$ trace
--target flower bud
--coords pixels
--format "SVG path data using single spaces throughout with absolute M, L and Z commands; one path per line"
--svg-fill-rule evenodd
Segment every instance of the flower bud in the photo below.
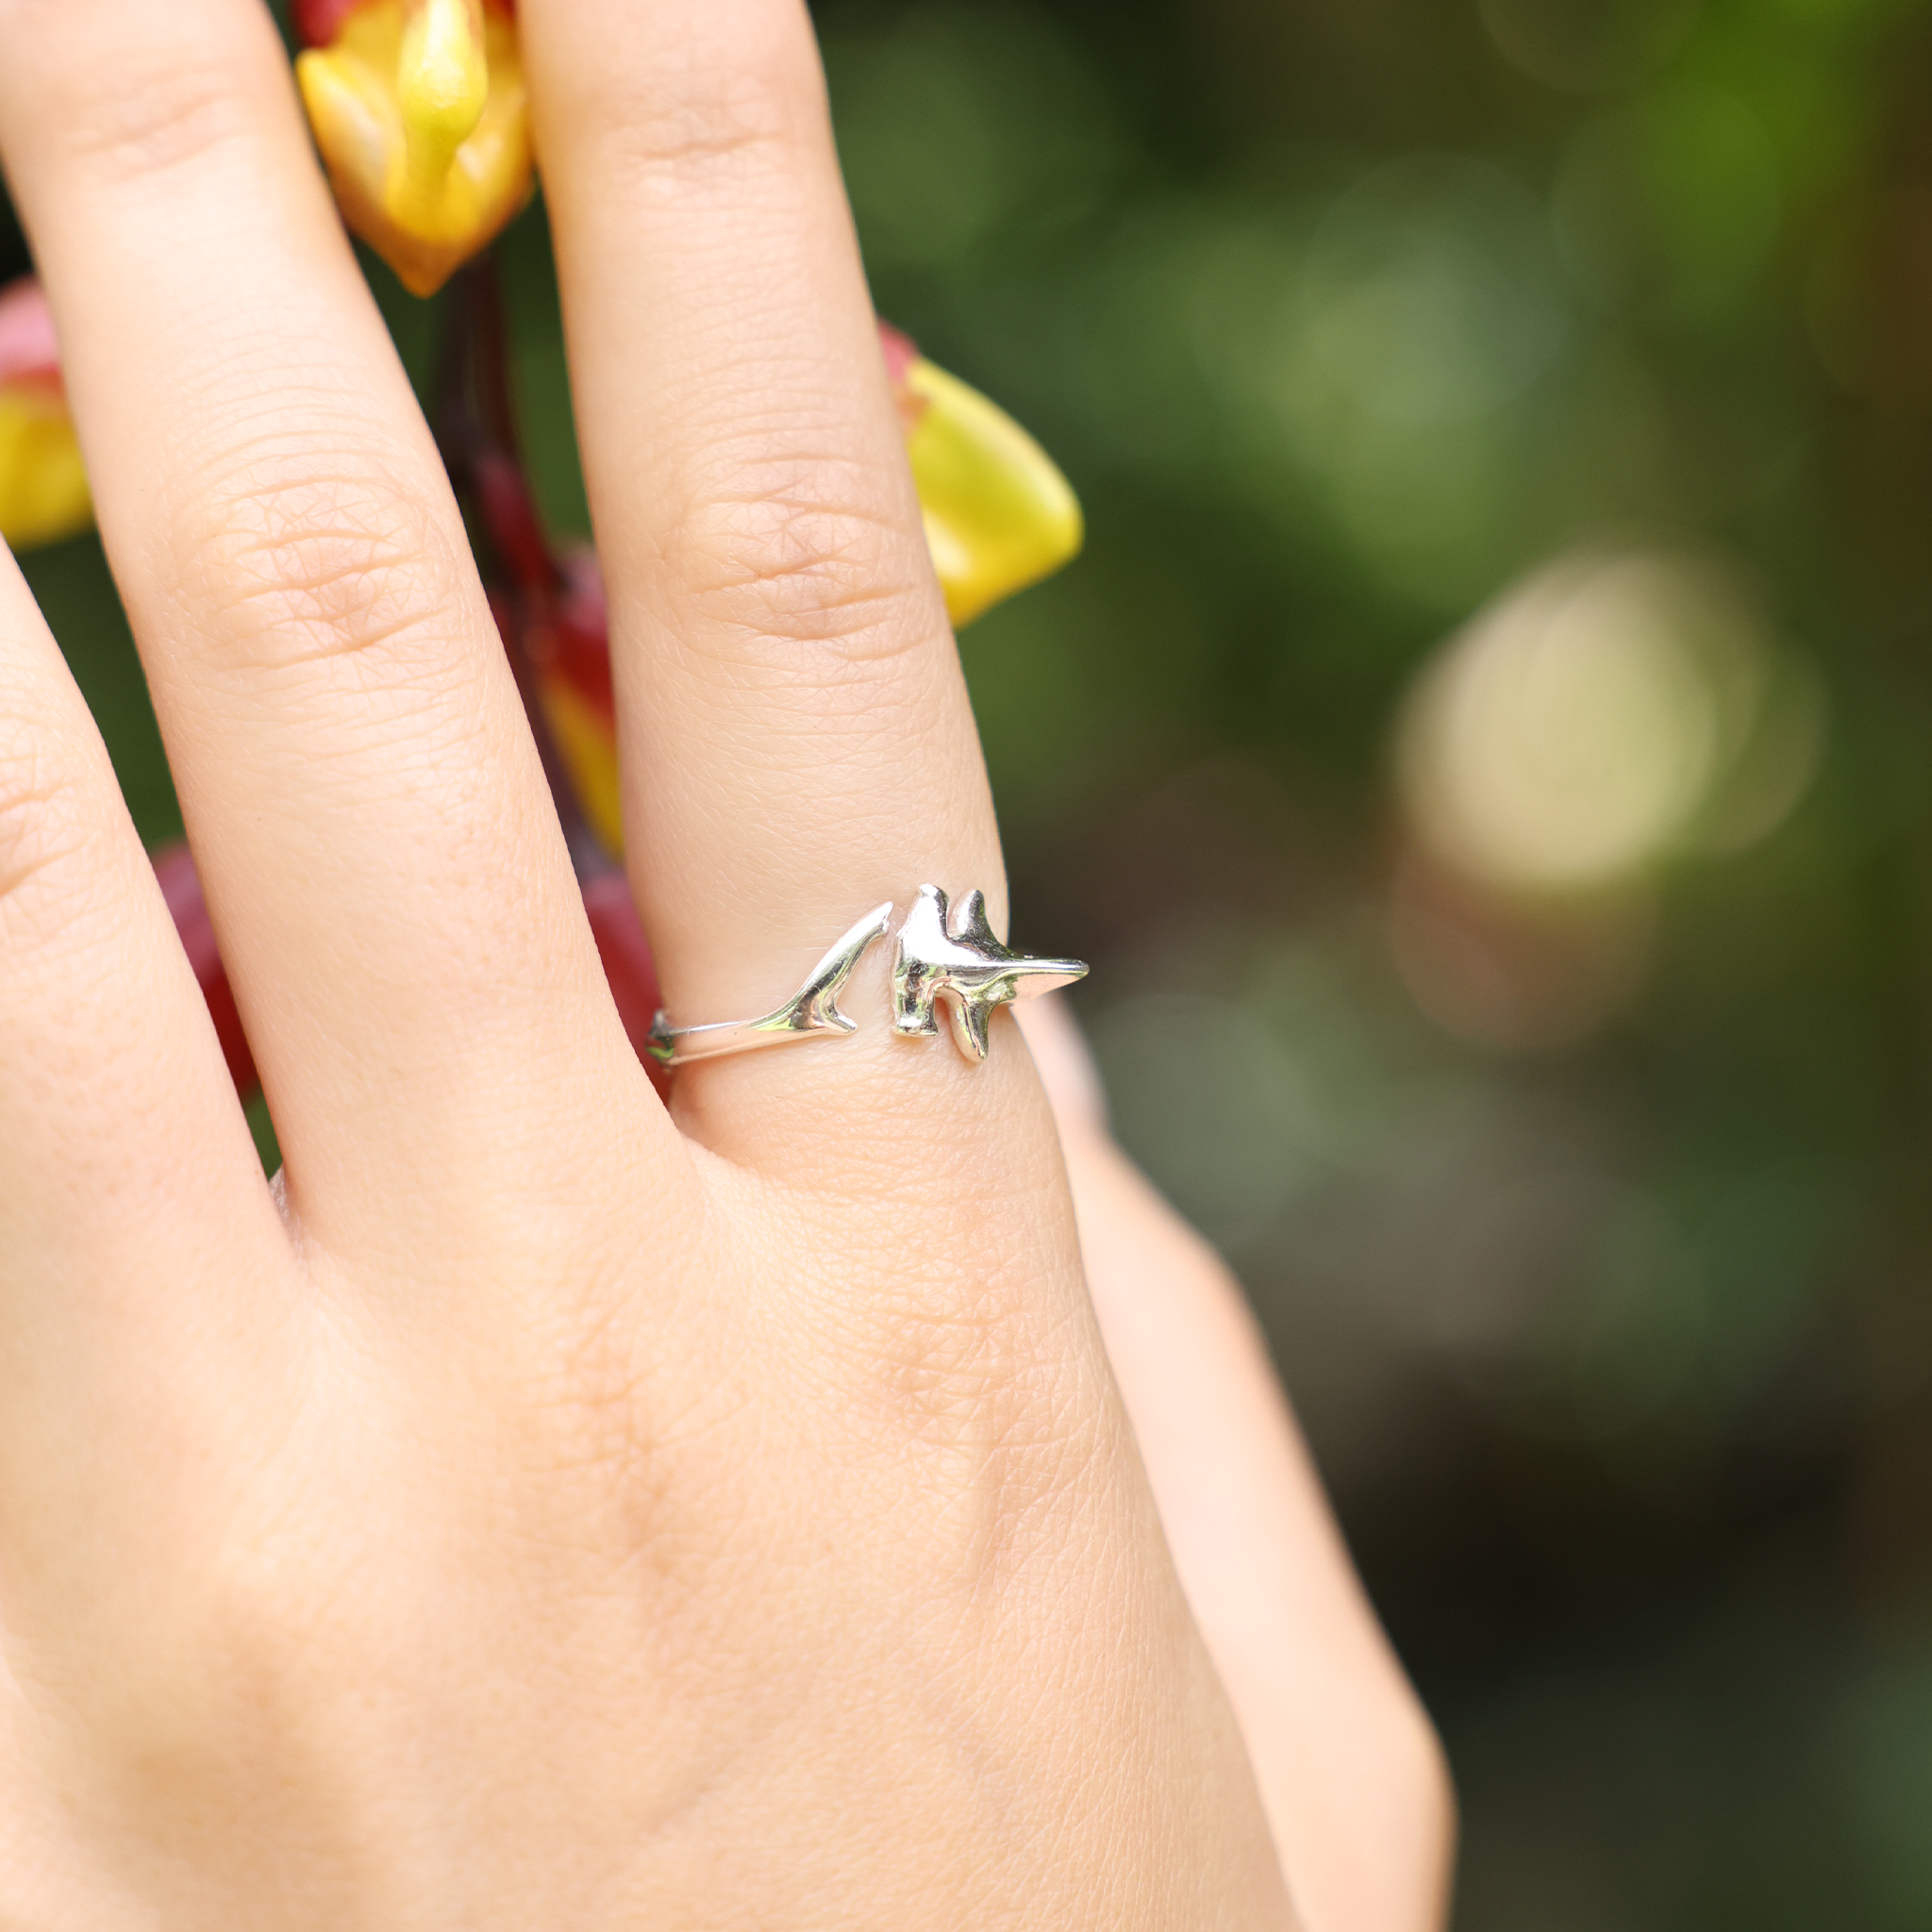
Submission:
M 426 297 L 499 233 L 529 195 L 533 169 L 525 83 L 514 21 L 505 0 L 311 0 L 298 11 L 298 26 L 317 43 L 297 58 L 300 91 L 346 224 L 385 259 L 410 291 Z
M 922 357 L 910 340 L 882 322 L 879 334 L 903 424 L 929 545 L 953 623 L 961 627 L 999 602 L 1060 569 L 1077 554 L 1084 535 L 1080 507 L 1063 475 L 1030 436 L 987 398 Z
M 291 16 L 297 36 L 305 48 L 325 48 L 333 44 L 348 17 L 364 0 L 291 0 Z
M 36 279 L 27 276 L 0 290 L 0 539 L 16 549 L 57 541 L 86 527 L 92 519 L 91 499 L 78 442 L 66 404 L 51 312 Z

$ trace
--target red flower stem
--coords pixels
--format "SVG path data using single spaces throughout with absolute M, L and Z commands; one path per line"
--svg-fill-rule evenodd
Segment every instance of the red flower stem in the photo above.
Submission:
M 490 587 L 490 600 L 574 863 L 593 936 L 625 1033 L 661 1096 L 669 1094 L 669 1074 L 649 1054 L 649 1033 L 661 999 L 651 951 L 625 874 L 591 827 L 544 716 L 527 638 L 557 626 L 565 581 L 546 542 L 520 462 L 503 307 L 493 259 L 487 254 L 459 275 L 448 305 L 437 425 L 440 445 Z
M 522 470 L 501 292 L 492 250 L 461 271 L 451 290 L 439 385 L 438 441 L 491 588 L 491 602 L 580 880 L 615 868 L 589 825 L 545 719 L 525 638 L 533 626 L 553 622 L 562 579 L 545 543 Z

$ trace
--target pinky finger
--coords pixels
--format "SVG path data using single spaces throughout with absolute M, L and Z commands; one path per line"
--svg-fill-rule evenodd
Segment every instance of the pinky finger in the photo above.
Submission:
M 92 722 L 10 556 L 0 545 L 0 1406 L 19 1391 L 5 1380 L 8 1366 L 59 1360 L 61 1350 L 25 1346 L 53 1322 L 80 1322 L 119 1347 L 141 1348 L 142 1328 L 182 1320 L 181 1307 L 157 1294 L 145 1309 L 130 1285 L 167 1278 L 170 1249 L 195 1259 L 176 1279 L 200 1272 L 253 1223 L 258 1234 L 278 1225 L 210 1019 Z
M 1058 999 L 1021 1008 L 1021 1022 L 1054 1106 L 1070 1176 L 1087 1274 L 1111 1365 L 1136 1433 L 1179 1578 L 1241 1727 L 1288 1880 L 1310 1932 L 1437 1932 L 1446 1915 L 1453 1804 L 1439 1745 L 1365 1596 L 1243 1296 L 1219 1257 L 1174 1212 L 1110 1139 L 1098 1081 L 1075 1025 Z

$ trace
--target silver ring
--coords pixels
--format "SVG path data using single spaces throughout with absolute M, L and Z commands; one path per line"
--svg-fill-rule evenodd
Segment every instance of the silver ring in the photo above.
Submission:
M 944 1004 L 958 1050 L 972 1062 L 983 1061 L 989 1052 L 991 1017 L 1003 1005 L 1075 983 L 1090 970 L 1083 961 L 1025 956 L 999 943 L 988 923 L 983 893 L 974 889 L 952 913 L 944 891 L 924 884 L 897 933 L 891 976 L 894 1033 L 906 1038 L 934 1037 L 940 1032 L 938 1008 Z M 820 960 L 796 994 L 768 1014 L 753 1020 L 675 1027 L 661 1009 L 655 1018 L 648 1044 L 653 1058 L 667 1067 L 819 1037 L 851 1035 L 858 1026 L 838 1008 L 838 997 L 867 950 L 890 930 L 895 907 L 888 902 L 853 925 Z

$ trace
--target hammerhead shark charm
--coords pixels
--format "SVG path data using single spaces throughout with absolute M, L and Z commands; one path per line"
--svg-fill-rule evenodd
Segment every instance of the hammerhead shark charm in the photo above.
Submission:
M 1032 958 L 1008 949 L 994 937 L 988 920 L 982 891 L 971 891 L 951 917 L 945 891 L 924 884 L 897 936 L 891 977 L 895 1032 L 904 1037 L 932 1037 L 940 1031 L 935 1001 L 946 1001 L 954 1037 L 962 1056 L 982 1062 L 989 1052 L 991 1019 L 1000 1006 L 1067 986 L 1086 976 L 1088 965 L 1074 959 Z

